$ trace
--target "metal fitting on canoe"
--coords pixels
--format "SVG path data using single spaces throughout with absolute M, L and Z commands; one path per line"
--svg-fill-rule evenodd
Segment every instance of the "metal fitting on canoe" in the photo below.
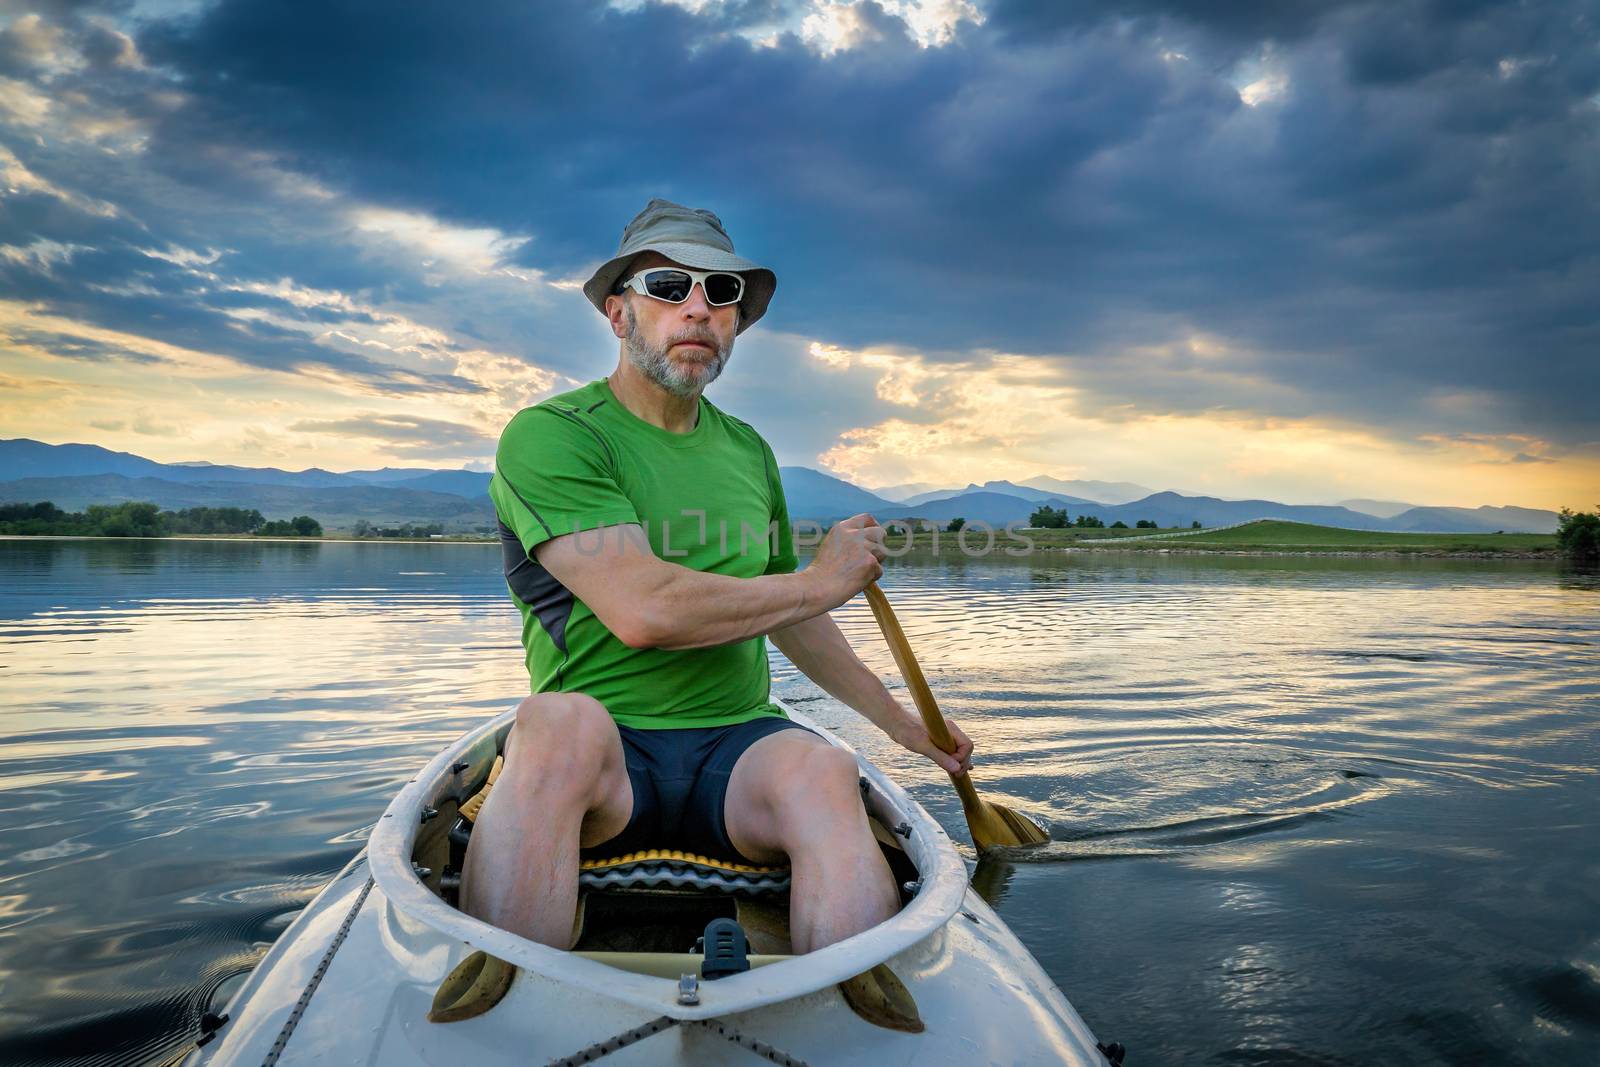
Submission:
M 684 1006 L 693 1006 L 700 1004 L 699 985 L 699 977 L 691 973 L 681 974 L 678 983 L 677 1003 Z

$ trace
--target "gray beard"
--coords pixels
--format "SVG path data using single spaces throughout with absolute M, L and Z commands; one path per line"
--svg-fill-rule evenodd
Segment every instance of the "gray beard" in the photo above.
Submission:
M 650 345 L 640 335 L 635 312 L 630 300 L 625 310 L 627 331 L 623 339 L 623 349 L 630 363 L 655 384 L 672 395 L 688 398 L 696 396 L 720 375 L 731 354 L 731 345 L 719 345 L 709 333 L 689 332 L 668 339 L 659 345 Z M 686 370 L 674 364 L 668 357 L 668 351 L 675 344 L 691 340 L 707 343 L 714 349 L 714 360 L 693 370 Z

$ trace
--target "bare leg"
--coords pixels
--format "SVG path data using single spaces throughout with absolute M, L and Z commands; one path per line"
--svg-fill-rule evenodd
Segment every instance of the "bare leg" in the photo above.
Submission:
M 738 760 L 731 776 L 725 806 L 729 837 L 741 853 L 759 862 L 781 862 L 786 855 L 793 871 L 790 924 L 792 942 L 797 953 L 812 951 L 867 929 L 891 917 L 899 906 L 892 875 L 869 827 L 858 786 L 859 770 L 853 757 L 812 734 L 787 729 L 758 740 Z
M 505 764 L 475 823 L 464 866 L 461 898 L 463 910 L 490 924 L 557 948 L 570 949 L 577 901 L 579 849 L 608 841 L 627 826 L 633 802 L 620 736 L 601 703 L 580 694 L 548 693 L 531 696 L 522 702 L 504 750 Z

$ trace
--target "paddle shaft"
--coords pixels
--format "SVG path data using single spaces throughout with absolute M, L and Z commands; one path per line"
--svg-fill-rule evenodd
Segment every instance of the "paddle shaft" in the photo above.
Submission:
M 874 581 L 865 588 L 866 598 L 911 693 L 913 701 L 935 746 L 946 752 L 954 752 L 956 745 L 901 627 L 884 593 Z M 965 771 L 950 775 L 964 807 L 969 814 L 981 808 L 983 803 Z

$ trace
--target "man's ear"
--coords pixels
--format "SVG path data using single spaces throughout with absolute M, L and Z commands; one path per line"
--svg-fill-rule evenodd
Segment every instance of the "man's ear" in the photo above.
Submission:
M 625 295 L 610 294 L 605 298 L 605 310 L 614 335 L 620 339 L 625 337 L 627 333 L 626 310 Z

